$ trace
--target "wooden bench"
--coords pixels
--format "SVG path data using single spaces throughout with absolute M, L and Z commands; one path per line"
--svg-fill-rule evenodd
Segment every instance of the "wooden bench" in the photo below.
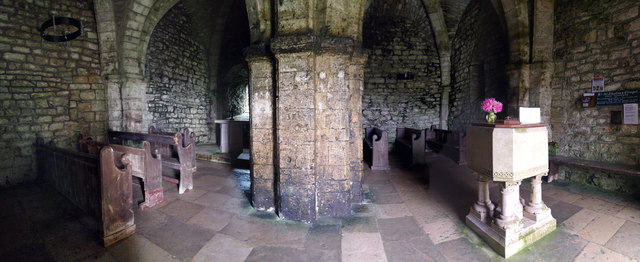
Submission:
M 373 127 L 374 128 L 365 128 L 365 132 L 363 146 L 364 153 L 363 151 L 364 158 L 369 164 L 372 170 L 386 170 L 390 168 L 388 158 L 388 137 L 387 132 L 377 128 Z
M 438 129 L 433 126 L 426 130 L 426 146 L 425 151 L 430 152 L 432 151 L 443 155 L 451 159 L 459 165 L 466 165 L 466 133 L 461 131 L 457 131 Z
M 149 141 L 152 152 L 156 152 L 156 149 L 160 153 L 163 167 L 168 167 L 180 171 L 179 180 L 171 178 L 163 177 L 164 180 L 174 183 L 179 184 L 179 194 L 183 194 L 188 189 L 193 189 L 193 174 L 196 170 L 195 151 L 195 144 L 192 139 L 193 133 L 188 134 L 190 143 L 184 141 L 184 137 L 182 133 L 149 134 L 117 131 L 108 131 L 108 135 L 109 143 L 116 144 L 122 144 L 127 140 L 142 142 L 143 141 Z
M 131 167 L 128 153 L 119 151 L 111 146 L 104 146 L 97 155 L 72 151 L 56 147 L 54 143 L 45 144 L 43 138 L 38 138 L 36 144 L 37 166 L 39 174 L 55 188 L 77 206 L 98 220 L 100 225 L 100 233 L 105 247 L 110 245 L 135 233 L 134 215 L 132 207 L 132 190 Z
M 396 128 L 396 137 L 394 147 L 400 151 L 410 152 L 411 162 L 414 165 L 421 165 L 425 164 L 425 131 L 423 128 L 422 130 L 409 128 Z
M 163 202 L 164 198 L 162 184 L 162 168 L 161 157 L 157 151 L 152 154 L 149 142 L 143 140 L 142 148 L 137 148 L 120 145 L 111 144 L 110 146 L 116 150 L 121 152 L 125 152 L 129 154 L 131 163 L 132 175 L 142 179 L 142 186 L 144 197 L 144 201 L 138 205 L 141 210 L 145 210 Z M 90 137 L 84 137 L 80 135 L 78 142 L 79 151 L 84 153 L 97 154 L 101 149 L 109 144 L 92 140 Z
M 558 175 L 558 168 L 560 165 L 564 165 L 587 169 L 613 173 L 630 176 L 640 177 L 640 170 L 638 167 L 605 163 L 597 161 L 587 160 L 561 156 L 549 156 L 549 169 L 548 182 L 552 182 L 552 181 L 557 179 Z

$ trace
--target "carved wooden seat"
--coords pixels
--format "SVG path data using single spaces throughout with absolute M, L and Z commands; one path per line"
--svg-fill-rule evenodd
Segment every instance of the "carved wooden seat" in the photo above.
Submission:
M 425 151 L 429 152 L 432 151 L 439 153 L 451 159 L 459 165 L 466 165 L 466 133 L 461 131 L 448 130 L 438 129 L 433 126 L 426 130 L 426 146 Z
M 150 134 L 115 131 L 108 131 L 108 138 L 110 143 L 115 144 L 123 144 L 125 140 L 140 141 L 149 141 L 152 152 L 159 152 L 162 160 L 162 165 L 180 171 L 179 180 L 171 178 L 163 177 L 164 180 L 174 183 L 179 184 L 179 193 L 181 194 L 188 189 L 193 189 L 193 174 L 196 170 L 195 151 L 194 134 L 187 131 L 187 141 L 183 140 L 184 137 L 182 133 L 172 133 Z
M 181 133 L 182 135 L 182 144 L 183 148 L 188 148 L 193 147 L 193 154 L 189 154 L 191 150 L 187 150 L 185 157 L 185 163 L 192 163 L 191 168 L 192 172 L 196 172 L 197 168 L 195 162 L 196 164 L 195 143 L 195 132 L 190 132 L 188 128 L 184 128 Z M 181 162 L 178 152 L 174 146 L 170 146 L 165 144 L 161 144 L 157 146 L 162 149 L 160 151 L 164 158 L 163 165 L 175 169 L 180 169 Z M 174 136 L 177 133 L 166 132 L 152 126 L 149 129 L 149 134 L 157 134 Z
M 374 128 L 366 128 L 365 130 L 363 150 L 364 150 L 364 159 L 369 163 L 372 170 L 386 170 L 390 168 L 388 158 L 388 137 L 387 132 L 377 128 L 373 127 Z
M 39 174 L 55 188 L 77 206 L 94 217 L 99 221 L 102 240 L 105 247 L 110 245 L 135 233 L 134 214 L 132 208 L 131 167 L 129 154 L 118 150 L 108 145 L 103 147 L 98 154 L 91 154 L 72 151 L 56 147 L 54 143 L 45 144 L 43 138 L 38 138 L 36 143 L 37 165 Z
M 142 148 L 137 148 L 120 145 L 110 144 L 111 147 L 120 152 L 127 152 L 130 156 L 132 171 L 132 175 L 142 179 L 142 187 L 144 195 L 144 202 L 139 203 L 139 209 L 145 210 L 158 204 L 163 203 L 164 198 L 162 184 L 162 167 L 161 158 L 157 152 L 152 153 L 150 145 L 147 141 L 143 141 Z M 94 154 L 109 144 L 92 140 L 90 137 L 84 138 L 81 135 L 78 141 L 79 152 L 82 152 Z
M 397 150 L 402 151 L 410 152 L 411 163 L 415 165 L 420 165 L 425 164 L 425 131 L 423 128 L 422 130 L 409 128 L 396 128 L 396 138 L 394 146 Z

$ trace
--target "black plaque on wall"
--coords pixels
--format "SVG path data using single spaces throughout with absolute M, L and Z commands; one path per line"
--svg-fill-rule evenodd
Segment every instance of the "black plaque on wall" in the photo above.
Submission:
M 618 91 L 602 92 L 596 93 L 596 106 L 613 106 L 625 104 L 636 103 L 640 103 L 640 90 L 620 90 Z

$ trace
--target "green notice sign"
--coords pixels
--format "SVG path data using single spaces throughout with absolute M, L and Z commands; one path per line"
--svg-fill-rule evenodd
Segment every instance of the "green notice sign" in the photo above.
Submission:
M 614 106 L 619 105 L 636 103 L 640 103 L 640 90 L 621 90 L 617 91 L 605 92 L 600 92 L 596 93 L 596 106 Z

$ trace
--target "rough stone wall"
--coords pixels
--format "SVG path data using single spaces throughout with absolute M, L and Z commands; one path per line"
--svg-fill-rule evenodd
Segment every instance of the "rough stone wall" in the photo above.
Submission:
M 166 13 L 156 26 L 150 40 L 147 54 L 145 74 L 149 79 L 149 86 L 147 90 L 148 111 L 152 118 L 151 124 L 168 131 L 178 131 L 186 127 L 195 132 L 198 143 L 209 142 L 214 138 L 208 133 L 209 125 L 214 124 L 207 121 L 210 108 L 210 99 L 207 91 L 208 83 L 207 59 L 205 49 L 197 42 L 192 31 L 192 23 L 182 4 L 178 3 Z
M 46 141 L 54 140 L 58 146 L 75 149 L 76 137 L 79 133 L 94 135 L 98 140 L 103 140 L 106 133 L 106 117 L 105 92 L 100 73 L 99 53 L 94 15 L 87 1 L 65 1 L 52 7 L 50 1 L 3 1 L 0 6 L 0 186 L 7 186 L 36 179 L 34 145 L 37 136 L 43 137 Z M 68 16 L 78 19 L 84 19 L 85 34 L 72 41 L 65 43 L 42 42 L 37 28 L 45 21 L 51 19 L 49 13 L 55 10 L 62 16 Z
M 222 86 L 225 94 L 222 97 L 224 102 L 220 103 L 225 105 L 223 110 L 219 110 L 221 116 L 227 116 L 225 118 L 234 117 L 240 115 L 248 115 L 249 111 L 248 94 L 247 92 L 248 88 L 248 73 L 245 64 L 237 64 L 228 71 L 224 78 Z
M 471 1 L 463 14 L 452 42 L 452 89 L 451 94 L 449 126 L 451 130 L 464 130 L 473 122 L 484 121 L 486 113 L 481 110 L 481 103 L 485 98 L 493 97 L 507 105 L 507 94 L 508 84 L 505 70 L 508 59 L 508 45 L 506 35 L 501 26 L 494 9 L 488 1 Z M 504 118 L 508 113 L 504 111 L 498 114 L 498 118 Z
M 553 100 L 551 114 L 551 139 L 559 143 L 558 155 L 605 162 L 640 166 L 640 133 L 638 125 L 622 125 L 610 124 L 610 111 L 622 111 L 622 106 L 613 106 L 589 108 L 580 108 L 579 99 L 583 93 L 591 91 L 591 81 L 594 76 L 601 76 L 605 78 L 605 91 L 640 89 L 640 2 L 633 0 L 606 1 L 594 0 L 588 4 L 577 1 L 557 1 L 555 15 L 555 45 L 554 49 L 555 73 L 552 82 Z M 562 168 L 561 177 L 572 181 L 595 185 L 606 189 L 624 191 L 628 192 L 640 189 L 640 182 L 629 183 L 619 176 L 572 168 Z
M 396 127 L 427 128 L 433 125 L 438 125 L 440 118 L 440 101 L 441 97 L 439 57 L 430 24 L 421 2 L 416 0 L 397 0 L 390 4 L 383 1 L 373 1 L 366 13 L 364 27 L 364 46 L 369 49 L 369 56 L 364 73 L 364 87 L 362 104 L 363 120 L 363 127 L 378 127 L 387 131 L 389 142 L 394 143 Z M 400 80 L 396 79 L 398 73 L 414 73 L 414 80 Z

